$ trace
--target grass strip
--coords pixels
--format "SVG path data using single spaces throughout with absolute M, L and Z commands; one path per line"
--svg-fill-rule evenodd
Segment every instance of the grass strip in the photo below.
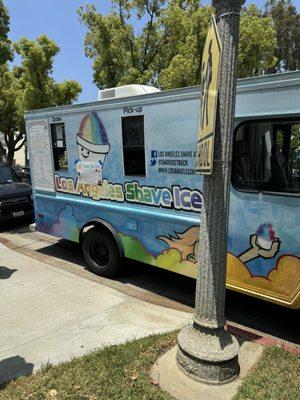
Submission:
M 156 335 L 132 341 L 124 344 L 107 347 L 84 356 L 55 366 L 47 365 L 34 375 L 17 379 L 7 384 L 0 392 L 0 400 L 129 400 L 172 400 L 171 396 L 157 386 L 156 382 L 151 382 L 149 372 L 152 365 L 160 355 L 176 343 L 176 332 L 166 334 Z M 300 357 L 276 347 L 265 348 L 263 356 L 255 368 L 245 380 L 234 400 L 293 400 L 300 399 Z
M 300 355 L 289 353 L 278 347 L 273 346 L 271 347 L 266 347 L 262 357 L 252 372 L 247 376 L 234 399 L 236 400 L 300 400 Z

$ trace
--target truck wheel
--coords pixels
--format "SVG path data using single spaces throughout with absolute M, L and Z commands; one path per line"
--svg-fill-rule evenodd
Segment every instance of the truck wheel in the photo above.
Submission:
M 82 246 L 83 254 L 88 266 L 88 269 L 98 275 L 106 277 L 112 277 L 119 271 L 120 267 L 120 258 L 118 248 L 114 239 L 110 233 L 105 230 L 100 228 L 95 227 L 90 229 L 85 233 L 83 237 Z

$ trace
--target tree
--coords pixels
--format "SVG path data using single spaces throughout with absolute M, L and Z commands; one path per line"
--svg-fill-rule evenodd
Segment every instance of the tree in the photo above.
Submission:
M 266 15 L 269 15 L 273 19 L 276 32 L 277 41 L 277 45 L 275 49 L 275 54 L 278 60 L 278 61 L 275 67 L 270 69 L 269 72 L 276 72 L 284 70 L 295 70 L 300 68 L 300 15 L 295 7 L 290 0 L 274 0 L 269 4 L 267 6 L 266 11 Z
M 70 104 L 77 99 L 82 87 L 75 81 L 65 81 L 62 83 L 55 82 L 51 75 L 53 71 L 53 66 L 54 58 L 59 51 L 59 46 L 45 35 L 41 35 L 35 40 L 30 40 L 24 37 L 14 44 L 15 51 L 21 56 L 22 60 L 21 67 L 14 73 L 18 73 L 21 86 L 24 90 L 23 96 L 24 110 L 29 110 L 66 104 Z
M 94 6 L 81 7 L 78 11 L 81 22 L 87 26 L 88 30 L 85 40 L 85 47 L 86 55 L 94 60 L 94 81 L 99 88 L 104 88 L 133 83 L 148 84 L 153 84 L 165 89 L 199 84 L 201 79 L 201 57 L 211 14 L 213 8 L 206 6 L 201 6 L 199 0 L 113 0 L 113 7 L 109 15 L 104 16 L 97 12 Z M 241 27 L 239 73 L 241 77 L 260 73 L 273 66 L 277 62 L 273 52 L 276 44 L 275 30 L 271 18 L 264 15 L 253 5 L 248 8 L 244 8 L 241 20 Z M 131 23 L 134 17 L 140 23 L 138 27 Z
M 130 83 L 155 84 L 165 88 L 175 87 L 179 85 L 198 83 L 200 74 L 200 61 L 197 54 L 202 52 L 210 14 L 210 7 L 198 7 L 199 0 L 113 0 L 114 6 L 110 14 L 106 16 L 97 13 L 94 6 L 81 7 L 78 12 L 80 19 L 88 28 L 85 43 L 86 55 L 94 60 L 94 80 L 99 88 L 111 87 Z M 142 25 L 135 29 L 131 22 L 132 18 L 136 18 Z
M 277 43 L 275 27 L 271 17 L 262 13 L 253 3 L 247 8 L 243 8 L 240 23 L 239 57 L 238 62 L 238 74 L 239 78 L 262 74 L 276 65 L 277 59 L 275 56 L 275 48 Z
M 158 85 L 165 89 L 195 85 L 199 84 L 201 80 L 201 60 L 207 32 L 212 12 L 211 7 L 198 7 L 198 1 L 194 1 L 184 6 L 180 1 L 169 2 L 169 6 L 162 14 L 161 21 L 167 34 L 167 44 L 162 47 L 160 57 L 164 61 L 160 63 L 164 66 L 159 72 Z
M 0 83 L 2 83 L 0 90 L 0 131 L 4 133 L 4 138 L 7 149 L 7 162 L 11 164 L 14 156 L 14 152 L 22 147 L 25 142 L 25 132 L 24 113 L 26 110 L 70 104 L 77 99 L 82 87 L 75 81 L 65 81 L 57 84 L 51 76 L 54 58 L 59 50 L 58 46 L 46 36 L 42 35 L 35 40 L 31 40 L 23 38 L 14 44 L 15 51 L 21 56 L 22 62 L 20 66 L 13 68 L 11 72 L 5 64 L 0 71 Z
M 3 64 L 4 64 L 8 61 L 12 61 L 12 52 L 11 43 L 9 39 L 8 40 L 9 24 L 9 16 L 8 11 L 4 4 L 2 0 L 0 0 L 0 71 L 1 69 Z M 0 141 L 0 161 L 5 155 L 5 149 Z
M 4 4 L 2 0 L 0 0 L 0 65 L 1 65 L 8 61 L 11 61 L 13 57 L 11 42 L 8 38 L 9 26 L 9 16 L 8 11 Z
M 116 86 L 118 84 L 125 84 L 129 82 L 142 83 L 148 82 L 151 78 L 151 72 L 149 72 L 151 62 L 157 51 L 159 33 L 156 29 L 156 20 L 158 16 L 158 12 L 157 5 L 160 1 L 137 1 L 135 10 L 138 21 L 145 17 L 146 12 L 148 19 L 140 35 L 135 35 L 133 27 L 129 22 L 133 10 L 135 5 L 133 0 L 113 0 L 114 7 L 108 16 L 103 16 L 97 13 L 95 7 L 91 5 L 85 7 L 81 7 L 78 11 L 81 21 L 86 24 L 89 30 L 85 39 L 85 50 L 87 56 L 94 59 L 94 80 L 100 88 Z M 143 3 L 146 3 L 143 8 Z
M 0 146 L 0 150 L 2 157 L 6 156 L 6 160 L 10 165 L 12 163 L 14 152 L 20 149 L 23 145 L 25 140 L 24 138 L 23 129 L 21 131 L 19 127 L 24 125 L 24 118 L 21 112 L 20 103 L 20 99 L 22 95 L 21 89 L 18 80 L 8 68 L 7 64 L 3 64 L 0 68 L 0 132 L 3 132 L 5 147 L 1 142 Z

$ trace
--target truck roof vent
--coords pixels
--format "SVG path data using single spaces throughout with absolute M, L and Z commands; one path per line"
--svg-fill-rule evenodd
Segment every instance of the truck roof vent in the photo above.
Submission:
M 99 91 L 99 100 L 103 100 L 105 99 L 112 98 L 116 97 L 115 92 L 115 88 L 111 88 L 113 89 L 108 89 Z
M 151 86 L 133 84 L 131 85 L 121 86 L 113 88 L 101 90 L 99 90 L 98 97 L 99 101 L 113 98 L 117 98 L 133 96 L 145 94 L 150 93 L 160 92 L 160 90 L 156 88 Z

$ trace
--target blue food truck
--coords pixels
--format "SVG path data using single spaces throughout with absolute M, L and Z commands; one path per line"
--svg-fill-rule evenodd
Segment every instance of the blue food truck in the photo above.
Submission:
M 111 277 L 120 270 L 122 256 L 195 278 L 197 267 L 199 221 L 201 217 L 203 176 L 195 175 L 196 147 L 200 109 L 200 87 L 193 87 L 162 91 L 136 85 L 100 91 L 98 101 L 26 112 L 27 140 L 30 158 L 36 226 L 38 231 L 80 243 L 88 266 L 96 274 Z M 238 80 L 237 90 L 236 121 L 233 143 L 233 161 L 229 224 L 227 279 L 227 288 L 292 308 L 300 308 L 300 71 Z

